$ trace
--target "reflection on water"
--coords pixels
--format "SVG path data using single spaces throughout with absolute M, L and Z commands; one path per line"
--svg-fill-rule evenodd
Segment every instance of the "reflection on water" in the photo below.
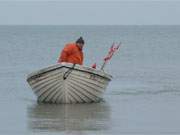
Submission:
M 110 117 L 110 109 L 109 105 L 105 102 L 100 102 L 102 103 L 82 104 L 64 104 L 60 105 L 46 104 L 37 104 L 28 108 L 28 120 L 29 118 L 28 125 L 30 129 L 30 130 L 37 131 L 66 131 L 93 130 L 105 130 L 109 129 Z

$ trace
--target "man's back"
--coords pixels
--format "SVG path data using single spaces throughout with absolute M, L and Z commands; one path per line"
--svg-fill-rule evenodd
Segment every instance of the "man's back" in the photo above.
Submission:
M 83 54 L 82 49 L 78 47 L 79 46 L 75 44 L 77 43 L 68 43 L 68 45 L 67 43 L 61 53 L 60 57 L 58 61 L 59 63 L 64 62 L 72 63 L 74 64 L 78 64 L 82 65 L 83 63 Z

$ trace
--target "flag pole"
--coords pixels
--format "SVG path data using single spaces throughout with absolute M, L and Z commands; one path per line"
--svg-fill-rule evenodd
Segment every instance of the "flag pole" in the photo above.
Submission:
M 101 65 L 101 70 L 103 70 L 106 64 L 106 61 L 104 61 L 102 67 Z

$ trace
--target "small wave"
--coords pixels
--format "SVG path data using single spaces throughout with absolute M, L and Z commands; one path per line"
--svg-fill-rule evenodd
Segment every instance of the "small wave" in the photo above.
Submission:
M 140 91 L 135 90 L 137 91 L 113 91 L 106 94 L 113 95 L 155 95 L 169 93 L 176 94 L 174 93 L 179 94 L 180 94 L 180 90 L 162 90 L 154 91 L 150 91 L 146 90 L 148 91 L 142 90 L 138 90 Z

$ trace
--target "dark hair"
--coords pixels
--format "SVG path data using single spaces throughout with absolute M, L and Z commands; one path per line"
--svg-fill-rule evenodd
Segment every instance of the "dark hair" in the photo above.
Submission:
M 84 44 L 85 43 L 82 37 L 81 37 L 75 41 L 77 42 L 75 43 L 79 43 Z

